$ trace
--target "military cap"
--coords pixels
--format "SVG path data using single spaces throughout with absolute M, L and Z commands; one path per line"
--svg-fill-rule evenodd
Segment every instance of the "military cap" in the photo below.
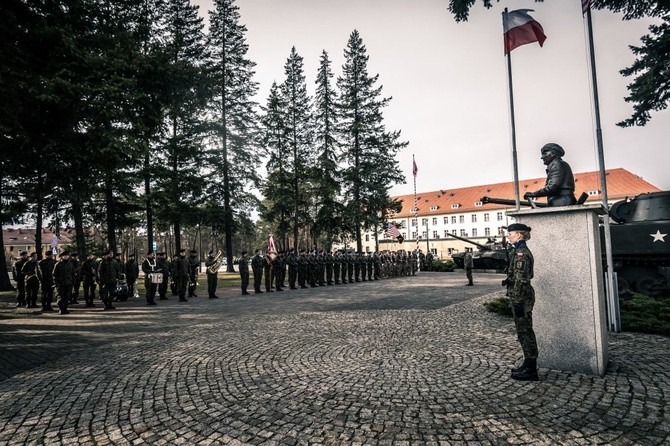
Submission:
M 153 254 L 153 250 L 149 250 L 148 252 L 147 250 L 147 255 L 149 255 Z
M 51 257 L 52 255 L 52 251 L 46 251 L 45 254 L 46 256 Z
M 29 257 L 32 257 L 37 256 L 37 253 L 35 252 L 33 252 L 29 254 Z
M 64 256 L 69 255 L 69 251 L 64 251 L 60 253 L 60 256 Z
M 193 254 L 197 254 L 197 251 L 193 249 L 189 251 L 191 252 L 189 253 Z
M 555 152 L 558 157 L 562 157 L 566 154 L 565 153 L 564 149 L 559 145 L 555 143 L 546 143 L 541 149 L 541 153 L 550 150 Z
M 531 228 L 521 223 L 514 223 L 510 225 L 507 227 L 508 232 L 517 231 L 521 231 L 530 232 Z
M 78 257 L 78 251 L 74 251 L 71 255 L 73 257 Z

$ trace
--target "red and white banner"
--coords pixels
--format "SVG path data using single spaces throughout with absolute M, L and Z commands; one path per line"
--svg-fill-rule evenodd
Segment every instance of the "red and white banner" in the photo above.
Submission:
M 534 11 L 530 9 L 520 9 L 503 13 L 504 41 L 505 56 L 514 49 L 520 46 L 530 43 L 538 42 L 541 47 L 546 39 L 541 25 L 530 16 L 527 12 Z

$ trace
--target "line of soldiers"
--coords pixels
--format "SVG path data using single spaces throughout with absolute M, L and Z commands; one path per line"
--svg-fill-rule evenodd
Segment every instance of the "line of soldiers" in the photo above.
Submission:
M 55 297 L 60 314 L 69 314 L 68 305 L 79 304 L 78 297 L 83 284 L 83 296 L 87 307 L 94 307 L 95 292 L 98 285 L 100 297 L 105 306 L 105 310 L 115 309 L 111 302 L 122 292 L 126 297 L 134 294 L 134 286 L 139 274 L 139 269 L 132 253 L 125 263 L 121 260 L 121 254 L 110 251 L 103 253 L 101 260 L 97 260 L 92 254 L 88 254 L 82 263 L 77 252 L 62 251 L 56 261 L 52 252 L 46 251 L 42 260 L 37 261 L 37 253 L 21 252 L 18 260 L 13 263 L 12 274 L 17 286 L 17 307 L 38 308 L 37 301 L 38 293 L 41 287 L 41 303 L 42 311 L 54 311 L 53 302 Z
M 265 292 L 283 291 L 287 277 L 289 289 L 336 285 L 377 280 L 389 277 L 415 275 L 418 269 L 418 252 L 396 251 L 388 251 L 368 253 L 341 250 L 334 253 L 314 250 L 309 252 L 303 249 L 296 253 L 295 249 L 290 249 L 287 254 L 282 251 L 277 253 L 269 252 L 263 257 L 258 249 L 250 261 L 254 280 L 253 285 L 255 294 L 262 293 L 261 286 L 264 277 Z M 249 282 L 247 251 L 241 253 L 239 264 L 242 294 L 246 296 Z

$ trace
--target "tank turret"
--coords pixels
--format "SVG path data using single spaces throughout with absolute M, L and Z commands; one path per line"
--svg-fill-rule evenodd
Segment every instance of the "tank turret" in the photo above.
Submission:
M 504 240 L 502 243 L 495 241 L 495 238 L 489 239 L 486 244 L 481 244 L 463 237 L 458 236 L 451 234 L 447 235 L 473 245 L 477 246 L 478 250 L 473 253 L 473 264 L 475 269 L 489 269 L 499 271 L 503 271 L 507 263 L 507 255 Z M 451 257 L 457 267 L 464 268 L 464 257 L 465 253 L 454 253 Z

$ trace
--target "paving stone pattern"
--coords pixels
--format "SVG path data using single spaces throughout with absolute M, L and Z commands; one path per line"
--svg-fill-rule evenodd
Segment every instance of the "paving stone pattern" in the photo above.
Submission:
M 0 444 L 125 445 L 153 444 L 160 445 L 286 445 L 309 444 L 340 445 L 505 445 L 509 444 L 570 445 L 658 445 L 670 443 L 670 338 L 636 334 L 610 335 L 611 362 L 605 378 L 540 368 L 540 382 L 519 382 L 509 379 L 509 370 L 521 357 L 511 319 L 486 312 L 481 304 L 500 294 L 498 274 L 475 275 L 476 287 L 465 287 L 463 274 L 422 273 L 414 277 L 241 297 L 236 290 L 227 290 L 218 301 L 196 298 L 181 304 L 174 298 L 155 307 L 144 307 L 139 300 L 121 303 L 115 312 L 77 308 L 68 316 L 30 314 L 0 322 L 3 379 L 0 383 Z

